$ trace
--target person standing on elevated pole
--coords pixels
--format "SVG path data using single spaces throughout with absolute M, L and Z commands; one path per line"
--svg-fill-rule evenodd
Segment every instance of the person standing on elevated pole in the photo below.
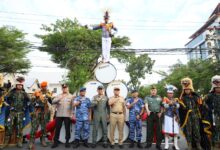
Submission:
M 102 31 L 102 62 L 109 62 L 110 58 L 110 54 L 112 39 L 111 39 L 114 35 L 112 31 L 113 29 L 116 33 L 118 31 L 116 27 L 114 26 L 112 22 L 109 22 L 109 13 L 110 12 L 106 11 L 104 17 L 104 23 L 102 23 L 99 25 L 92 28 L 93 30 L 97 30 L 101 29 Z

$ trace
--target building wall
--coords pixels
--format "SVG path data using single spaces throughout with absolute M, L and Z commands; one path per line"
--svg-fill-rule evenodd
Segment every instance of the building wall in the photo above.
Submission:
M 62 93 L 62 89 L 60 84 L 58 83 L 50 83 L 48 89 L 53 92 L 54 97 L 55 96 L 61 93 Z
M 189 60 L 196 59 L 206 59 L 210 57 L 210 55 L 209 50 L 208 50 L 206 40 L 205 42 L 206 38 L 207 30 L 206 30 L 198 36 L 187 44 L 186 47 L 187 48 L 194 48 L 196 49 L 192 51 L 187 54 Z M 219 17 L 208 27 L 215 27 L 213 26 L 219 27 L 220 17 Z M 216 46 L 220 47 L 220 42 L 219 40 L 216 44 Z M 199 49 L 207 49 L 207 50 L 202 50 L 202 51 Z M 220 31 L 218 31 L 219 36 L 220 35 Z M 220 51 L 219 54 L 220 56 Z

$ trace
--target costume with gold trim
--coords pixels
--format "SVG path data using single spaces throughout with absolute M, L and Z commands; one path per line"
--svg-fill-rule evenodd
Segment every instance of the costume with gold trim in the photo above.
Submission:
M 218 148 L 220 148 L 220 93 L 217 93 L 215 90 L 215 88 L 220 88 L 220 76 L 218 75 L 214 76 L 213 76 L 211 81 L 212 87 L 209 93 L 205 96 L 204 101 L 205 104 L 203 104 L 207 107 L 208 111 L 207 115 L 211 124 L 211 130 L 213 134 L 212 137 L 212 146 Z
M 197 147 L 197 149 L 207 148 L 211 148 L 210 147 L 208 136 L 211 132 L 207 130 L 210 126 L 209 121 L 206 119 L 204 114 L 205 110 L 202 104 L 203 104 L 201 97 L 195 91 L 194 93 L 193 83 L 191 79 L 189 78 L 185 78 L 181 80 L 183 91 L 179 99 L 180 109 L 179 107 L 180 125 L 183 130 L 183 134 L 184 133 L 188 144 L 188 148 L 192 150 L 192 147 Z M 190 93 L 186 93 L 186 90 L 190 90 Z

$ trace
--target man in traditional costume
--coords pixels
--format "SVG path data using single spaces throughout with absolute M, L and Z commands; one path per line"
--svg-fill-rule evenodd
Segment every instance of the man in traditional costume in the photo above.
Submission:
M 211 141 L 212 145 L 212 150 L 219 150 L 220 148 L 220 75 L 216 75 L 214 76 L 213 76 L 211 81 L 212 87 L 209 94 L 206 97 L 205 95 L 204 101 L 208 109 L 209 118 L 211 123 L 212 131 L 212 137 Z

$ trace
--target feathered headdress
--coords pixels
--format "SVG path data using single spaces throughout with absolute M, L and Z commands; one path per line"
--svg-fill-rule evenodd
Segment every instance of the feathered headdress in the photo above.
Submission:
M 167 93 L 173 93 L 178 90 L 177 89 L 174 85 L 168 85 L 168 83 L 165 87 L 165 88 L 167 91 Z

